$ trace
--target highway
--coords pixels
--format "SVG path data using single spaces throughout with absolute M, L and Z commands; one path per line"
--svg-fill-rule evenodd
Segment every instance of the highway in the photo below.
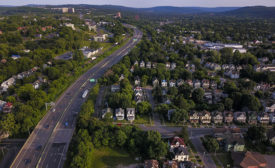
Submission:
M 98 79 L 110 68 L 121 60 L 142 38 L 142 32 L 133 26 L 125 25 L 134 29 L 134 34 L 130 40 L 126 44 L 109 56 L 94 66 L 76 80 L 60 97 L 55 103 L 55 110 L 51 110 L 42 118 L 29 137 L 11 165 L 12 168 L 33 168 L 37 167 L 42 168 L 59 168 L 63 167 L 65 161 L 68 148 L 75 129 L 77 115 L 80 110 L 81 106 L 85 101 L 88 96 L 82 99 L 82 95 L 85 90 L 90 90 L 95 84 L 88 81 L 92 78 Z

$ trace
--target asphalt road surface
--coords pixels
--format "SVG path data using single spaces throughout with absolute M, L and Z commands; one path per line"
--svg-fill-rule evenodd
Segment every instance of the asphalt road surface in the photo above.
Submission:
M 57 101 L 53 110 L 49 111 L 40 121 L 31 134 L 11 165 L 12 168 L 33 168 L 37 167 L 42 168 L 62 168 L 66 158 L 66 153 L 75 128 L 77 114 L 80 110 L 82 104 L 85 102 L 86 98 L 82 99 L 82 95 L 85 90 L 90 90 L 95 84 L 88 81 L 92 78 L 98 79 L 111 67 L 118 62 L 139 42 L 142 37 L 142 32 L 130 25 L 124 25 L 134 29 L 134 34 L 130 41 L 112 54 L 94 66 L 74 82 L 62 95 Z

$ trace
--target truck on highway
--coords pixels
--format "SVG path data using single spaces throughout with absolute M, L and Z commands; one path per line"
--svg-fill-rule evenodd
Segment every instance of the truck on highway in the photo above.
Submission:
M 82 96 L 82 98 L 85 98 L 87 96 L 88 92 L 88 90 L 85 90 Z

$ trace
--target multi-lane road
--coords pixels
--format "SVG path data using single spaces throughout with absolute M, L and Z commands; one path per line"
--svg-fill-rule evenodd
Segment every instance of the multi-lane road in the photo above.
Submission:
M 82 97 L 83 92 L 88 89 L 89 91 L 95 84 L 88 81 L 92 78 L 98 79 L 111 67 L 122 59 L 142 38 L 142 32 L 133 26 L 125 25 L 134 29 L 134 34 L 130 40 L 126 44 L 109 56 L 94 66 L 75 81 L 61 96 L 57 101 L 54 106 L 41 120 L 35 128 L 16 157 L 11 166 L 13 168 L 33 168 L 37 167 L 42 168 L 59 168 L 63 167 L 66 157 L 66 153 L 68 149 L 71 138 L 72 138 L 76 122 L 76 118 L 77 114 L 80 110 L 81 106 L 85 101 Z

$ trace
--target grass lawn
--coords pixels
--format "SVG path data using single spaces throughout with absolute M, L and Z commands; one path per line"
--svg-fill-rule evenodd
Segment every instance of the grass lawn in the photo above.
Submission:
M 119 165 L 129 165 L 134 163 L 138 163 L 135 159 L 126 152 L 123 150 L 117 150 L 111 149 L 106 147 L 106 148 L 95 149 L 93 153 L 93 157 L 91 161 L 92 163 L 92 167 L 97 168 L 113 168 Z
M 151 123 L 150 123 L 150 117 L 148 116 L 136 116 L 135 121 L 134 119 L 134 124 L 147 124 L 151 124 L 152 122 L 153 125 L 153 121 L 151 120 Z
M 220 162 L 224 165 L 222 166 L 227 167 L 228 163 L 230 165 L 232 165 L 233 162 L 229 153 L 219 153 L 219 155 L 218 153 L 216 157 L 220 160 Z

